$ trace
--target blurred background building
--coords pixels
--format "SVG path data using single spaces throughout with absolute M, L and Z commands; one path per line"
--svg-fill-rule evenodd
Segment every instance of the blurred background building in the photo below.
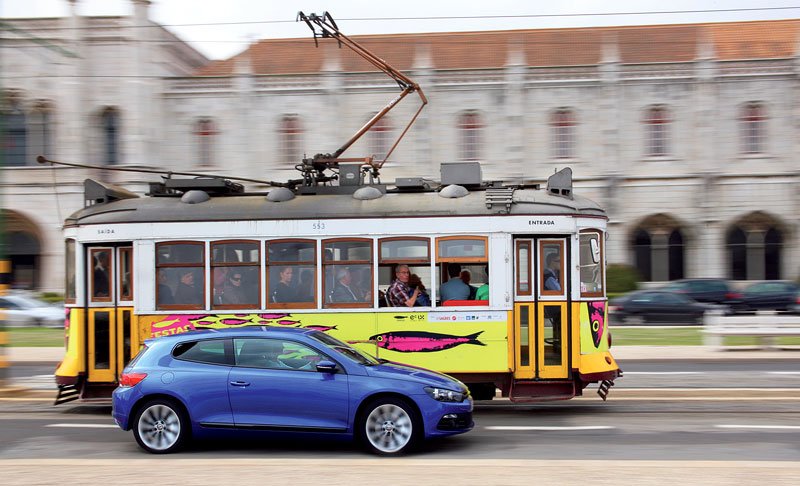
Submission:
M 575 191 L 604 205 L 611 217 L 608 262 L 631 264 L 647 282 L 706 276 L 737 280 L 796 279 L 800 276 L 800 162 L 800 19 L 699 24 L 361 36 L 353 37 L 420 84 L 431 102 L 382 170 L 383 182 L 410 176 L 438 179 L 440 162 L 480 160 L 485 180 L 545 179 L 556 170 L 569 165 L 575 174 Z M 143 193 L 157 176 L 37 165 L 36 155 L 62 161 L 124 167 L 144 167 L 279 180 L 297 177 L 294 167 L 304 155 L 334 151 L 398 92 L 396 84 L 329 39 L 316 48 L 309 38 L 260 40 L 235 57 L 213 62 L 148 17 L 149 0 L 132 0 L 132 16 L 86 17 L 76 14 L 76 0 L 70 0 L 72 14 L 63 18 L 3 20 L 1 70 L 3 137 L 2 207 L 15 287 L 63 291 L 63 241 L 59 230 L 65 217 L 83 206 L 83 180 L 91 176 Z M 409 98 L 343 155 L 385 155 L 418 106 Z

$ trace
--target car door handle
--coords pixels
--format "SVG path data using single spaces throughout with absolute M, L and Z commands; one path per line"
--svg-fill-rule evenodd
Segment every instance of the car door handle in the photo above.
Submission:
M 230 384 L 234 386 L 242 387 L 246 387 L 250 385 L 250 383 L 249 382 L 241 381 L 231 381 Z

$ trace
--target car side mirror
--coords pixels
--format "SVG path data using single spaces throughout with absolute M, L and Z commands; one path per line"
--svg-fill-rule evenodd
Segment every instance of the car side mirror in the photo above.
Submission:
M 316 368 L 317 372 L 330 373 L 336 373 L 338 369 L 336 363 L 328 360 L 324 360 L 317 363 Z

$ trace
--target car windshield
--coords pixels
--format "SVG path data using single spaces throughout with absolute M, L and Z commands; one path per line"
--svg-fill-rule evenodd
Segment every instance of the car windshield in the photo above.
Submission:
M 319 342 L 343 355 L 356 363 L 368 366 L 374 366 L 381 363 L 378 359 L 365 352 L 351 346 L 333 337 L 321 332 L 311 334 L 311 337 Z

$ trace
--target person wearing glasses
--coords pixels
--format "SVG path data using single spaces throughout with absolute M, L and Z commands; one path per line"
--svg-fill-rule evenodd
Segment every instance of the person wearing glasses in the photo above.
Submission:
M 242 286 L 242 273 L 234 270 L 227 279 L 223 287 L 222 296 L 222 304 L 243 304 L 247 303 Z
M 413 292 L 409 284 L 411 274 L 408 265 L 398 265 L 395 271 L 395 278 L 388 289 L 388 300 L 390 305 L 396 307 L 413 307 L 420 293 L 419 287 L 415 287 Z

